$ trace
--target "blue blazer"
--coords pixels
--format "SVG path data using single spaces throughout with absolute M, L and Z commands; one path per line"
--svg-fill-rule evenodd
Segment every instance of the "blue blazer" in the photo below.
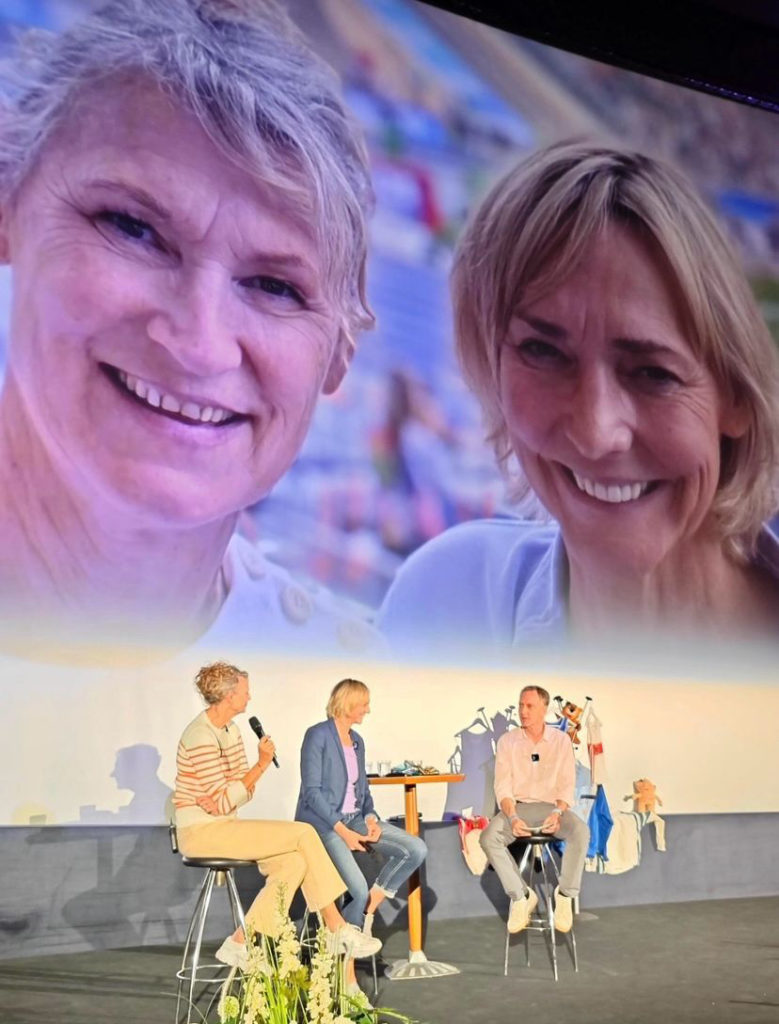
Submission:
M 311 824 L 321 834 L 328 833 L 343 816 L 341 809 L 345 798 L 348 780 L 346 762 L 342 744 L 333 719 L 328 719 L 309 728 L 305 734 L 301 750 L 301 786 L 294 819 Z M 356 810 L 363 815 L 376 814 L 366 775 L 364 741 L 352 730 L 350 734 L 354 743 L 358 767 L 358 778 L 355 786 Z

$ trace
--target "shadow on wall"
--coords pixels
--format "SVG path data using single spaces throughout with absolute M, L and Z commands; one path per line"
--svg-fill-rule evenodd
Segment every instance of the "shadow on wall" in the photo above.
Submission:
M 104 830 L 96 837 L 96 883 L 63 903 L 62 918 L 94 949 L 118 945 L 142 945 L 151 924 L 155 926 L 164 940 L 170 943 L 177 942 L 177 932 L 170 909 L 187 901 L 191 888 L 178 872 L 165 884 L 166 872 L 161 871 L 159 841 L 150 829 L 137 829 Z M 135 744 L 117 750 L 112 776 L 118 789 L 132 791 L 131 800 L 114 812 L 98 810 L 92 806 L 81 806 L 79 822 L 92 824 L 145 825 L 167 822 L 172 808 L 172 791 L 157 775 L 162 758 L 157 748 L 148 744 Z M 124 854 L 130 836 L 135 837 L 128 853 Z M 148 886 L 149 878 L 159 879 L 159 884 Z
M 118 789 L 131 791 L 131 800 L 116 811 L 100 810 L 93 805 L 80 807 L 78 822 L 68 826 L 46 825 L 47 814 L 27 816 L 30 824 L 47 826 L 30 829 L 24 844 L 25 853 L 5 872 L 0 920 L 0 955 L 19 955 L 25 948 L 49 952 L 49 944 L 73 946 L 75 937 L 66 938 L 69 930 L 78 933 L 77 948 L 103 949 L 115 946 L 140 945 L 151 941 L 178 942 L 183 906 L 191 900 L 193 881 L 181 871 L 179 858 L 165 857 L 158 828 L 148 826 L 166 822 L 173 791 L 157 777 L 161 759 L 157 748 L 147 744 L 137 744 L 117 750 L 111 775 Z
M 133 794 L 129 802 L 115 810 L 100 809 L 93 804 L 80 806 L 78 820 L 67 824 L 121 824 L 154 825 L 166 823 L 170 820 L 172 812 L 172 790 L 157 775 L 162 759 L 156 747 L 140 743 L 119 749 L 116 753 L 113 769 L 110 774 L 119 790 L 129 790 Z M 13 824 L 19 826 L 50 826 L 58 824 L 50 807 L 44 802 L 29 801 L 14 808 L 11 818 Z
M 162 758 L 157 748 L 148 744 L 136 744 L 117 750 L 114 768 L 111 774 L 118 789 L 132 791 L 131 801 L 114 812 L 100 810 L 91 805 L 81 806 L 78 821 L 87 824 L 131 824 L 146 825 L 168 823 L 172 804 L 172 791 L 157 775 Z
M 146 828 L 102 829 L 95 835 L 96 855 L 93 862 L 96 872 L 95 884 L 65 901 L 61 909 L 62 918 L 73 929 L 79 933 L 86 944 L 94 949 L 142 945 L 149 941 L 151 930 L 156 934 L 156 940 L 175 945 L 181 939 L 175 921 L 181 916 L 170 911 L 190 901 L 193 881 L 185 876 L 177 857 L 161 857 L 161 846 L 157 830 Z M 124 855 L 129 842 L 130 850 Z
M 472 807 L 474 815 L 492 817 L 496 810 L 493 784 L 494 778 L 495 748 L 500 737 L 511 728 L 518 725 L 514 713 L 515 708 L 511 706 L 489 718 L 484 707 L 480 707 L 473 721 L 455 734 L 457 745 L 449 759 L 449 771 L 466 774 L 464 782 L 448 783 L 443 820 L 456 820 L 465 808 Z
M 161 827 L 125 826 L 120 827 L 79 825 L 5 829 L 2 833 L 4 875 L 0 911 L 0 958 L 162 943 L 181 943 L 190 915 L 199 873 L 184 871 L 179 857 L 171 854 L 167 830 Z

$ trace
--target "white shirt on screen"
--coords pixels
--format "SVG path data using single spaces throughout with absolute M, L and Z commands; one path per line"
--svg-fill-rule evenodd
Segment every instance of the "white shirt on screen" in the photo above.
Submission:
M 196 647 L 211 650 L 228 650 L 233 649 L 303 653 L 308 655 L 353 653 L 380 656 L 386 652 L 385 641 L 370 623 L 366 609 L 349 599 L 340 597 L 311 581 L 298 581 L 285 569 L 270 560 L 260 546 L 236 533 L 229 543 L 226 559 L 228 593 L 215 621 L 197 642 Z

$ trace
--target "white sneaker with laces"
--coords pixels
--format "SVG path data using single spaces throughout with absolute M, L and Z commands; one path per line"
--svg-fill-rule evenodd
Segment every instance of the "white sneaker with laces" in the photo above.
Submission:
M 350 1000 L 352 1004 L 362 1010 L 371 1012 L 374 1008 L 367 994 L 360 988 L 359 983 L 355 982 L 346 986 L 344 992 L 345 996 Z
M 331 953 L 344 955 L 350 958 L 360 959 L 372 956 L 379 952 L 382 945 L 381 941 L 374 937 L 364 935 L 361 930 L 350 924 L 344 924 L 337 931 L 328 933 L 328 948 Z

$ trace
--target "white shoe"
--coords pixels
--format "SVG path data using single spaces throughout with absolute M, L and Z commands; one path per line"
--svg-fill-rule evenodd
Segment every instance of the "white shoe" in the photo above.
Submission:
M 347 998 L 355 1007 L 368 1012 L 372 1011 L 374 1008 L 367 994 L 360 988 L 359 983 L 355 982 L 345 987 L 344 994 Z
M 372 937 L 372 931 L 375 915 L 372 913 L 366 913 L 364 917 L 364 922 L 362 930 L 363 934 L 368 937 Z
M 554 898 L 554 926 L 557 931 L 564 933 L 571 931 L 573 923 L 573 898 L 560 892 L 559 886 L 555 889 Z
M 523 898 L 516 900 L 512 899 L 507 924 L 507 929 L 509 933 L 514 934 L 518 933 L 525 929 L 529 922 L 530 918 L 538 903 L 538 897 L 536 893 L 533 889 L 529 889 Z
M 379 952 L 382 945 L 381 941 L 374 937 L 364 935 L 361 930 L 350 924 L 344 924 L 335 932 L 329 932 L 328 939 L 328 948 L 332 954 L 342 954 L 350 958 L 360 959 L 372 956 Z
M 246 972 L 248 965 L 248 952 L 245 943 L 240 943 L 236 941 L 231 937 L 227 937 L 216 952 L 215 956 L 220 962 L 232 967 L 236 967 Z

